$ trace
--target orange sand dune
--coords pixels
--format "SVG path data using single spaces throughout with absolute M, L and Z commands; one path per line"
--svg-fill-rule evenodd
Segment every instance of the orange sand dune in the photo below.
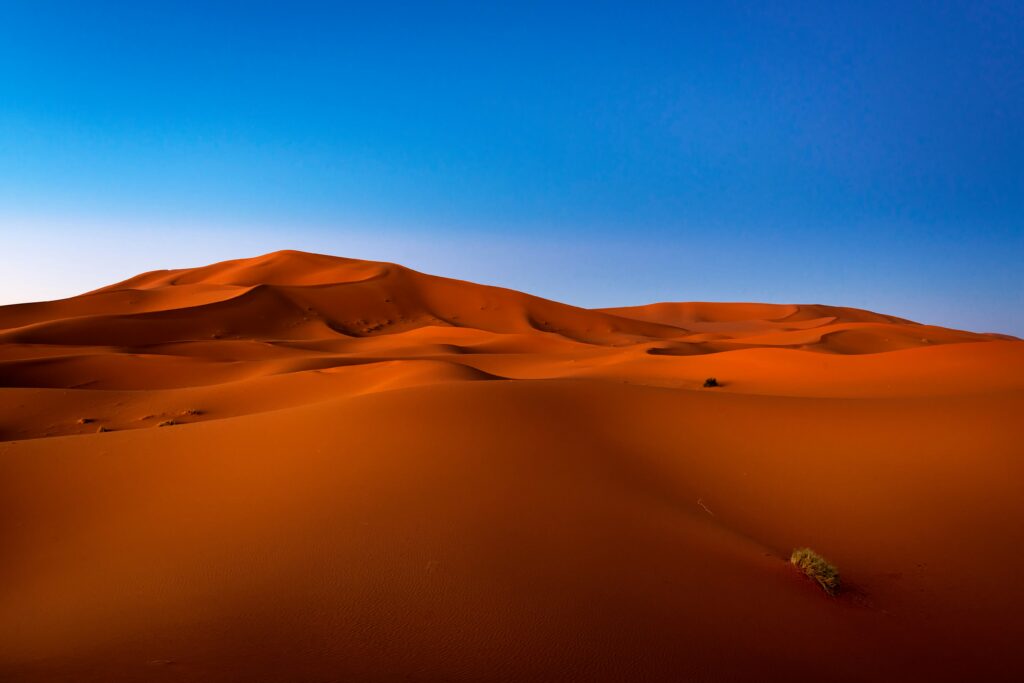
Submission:
M 0 307 L 0 681 L 659 681 L 1018 681 L 1024 599 L 1016 587 L 1024 562 L 1024 342 L 1007 336 L 950 330 L 854 309 L 815 305 L 675 303 L 591 311 L 503 289 L 421 274 L 400 266 L 294 252 L 277 253 L 193 269 L 153 272 L 68 300 Z M 814 547 L 840 567 L 845 589 L 830 598 L 786 562 L 798 545 Z

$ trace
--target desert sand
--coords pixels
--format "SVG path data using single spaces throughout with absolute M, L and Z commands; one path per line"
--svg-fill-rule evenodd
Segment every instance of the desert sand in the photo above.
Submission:
M 591 311 L 503 289 L 418 273 L 397 265 L 286 251 L 194 269 L 152 272 L 72 299 L 0 307 L 0 678 L 12 682 L 547 681 L 1020 681 L 1024 676 L 1020 647 L 1024 622 L 1024 342 L 1008 336 L 951 330 L 861 310 L 817 305 L 679 303 Z M 792 548 L 813 547 L 840 568 L 844 590 L 831 598 L 787 562 Z

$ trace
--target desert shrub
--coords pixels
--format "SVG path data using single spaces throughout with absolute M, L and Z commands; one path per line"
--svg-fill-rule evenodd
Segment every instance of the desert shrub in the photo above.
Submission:
M 834 595 L 840 590 L 840 576 L 837 568 L 820 555 L 809 548 L 800 548 L 793 551 L 790 562 L 808 576 L 813 579 L 830 595 Z
M 175 420 L 171 419 L 170 420 L 166 420 L 161 422 L 156 426 L 160 427 L 173 426 L 178 424 Z
M 705 388 L 716 387 L 722 386 L 718 382 L 716 378 L 712 377 L 706 379 L 703 385 Z
M 203 415 L 204 411 L 200 409 L 192 408 L 184 410 L 182 414 L 188 416 L 196 416 Z

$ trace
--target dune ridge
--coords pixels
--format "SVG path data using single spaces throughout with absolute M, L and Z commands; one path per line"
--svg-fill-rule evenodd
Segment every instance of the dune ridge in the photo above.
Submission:
M 672 302 L 589 310 L 505 289 L 419 273 L 399 265 L 285 251 L 196 268 L 150 272 L 70 299 L 0 307 L 0 680 L 18 681 L 791 680 L 795 669 L 828 681 L 1014 681 L 1024 602 L 1011 588 L 1024 570 L 1024 422 L 1024 342 L 1009 336 L 952 330 L 858 309 L 810 304 Z M 809 545 L 839 565 L 847 589 L 830 599 L 787 564 L 791 549 Z

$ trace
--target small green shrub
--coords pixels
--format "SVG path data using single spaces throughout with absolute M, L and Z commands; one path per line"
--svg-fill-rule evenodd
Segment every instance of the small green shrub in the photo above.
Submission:
M 834 595 L 840 590 L 840 576 L 837 568 L 820 555 L 809 548 L 800 548 L 793 551 L 790 562 L 808 576 L 813 579 L 830 595 Z
M 716 378 L 712 377 L 706 379 L 703 385 L 706 388 L 718 387 L 722 385 L 720 385 Z

